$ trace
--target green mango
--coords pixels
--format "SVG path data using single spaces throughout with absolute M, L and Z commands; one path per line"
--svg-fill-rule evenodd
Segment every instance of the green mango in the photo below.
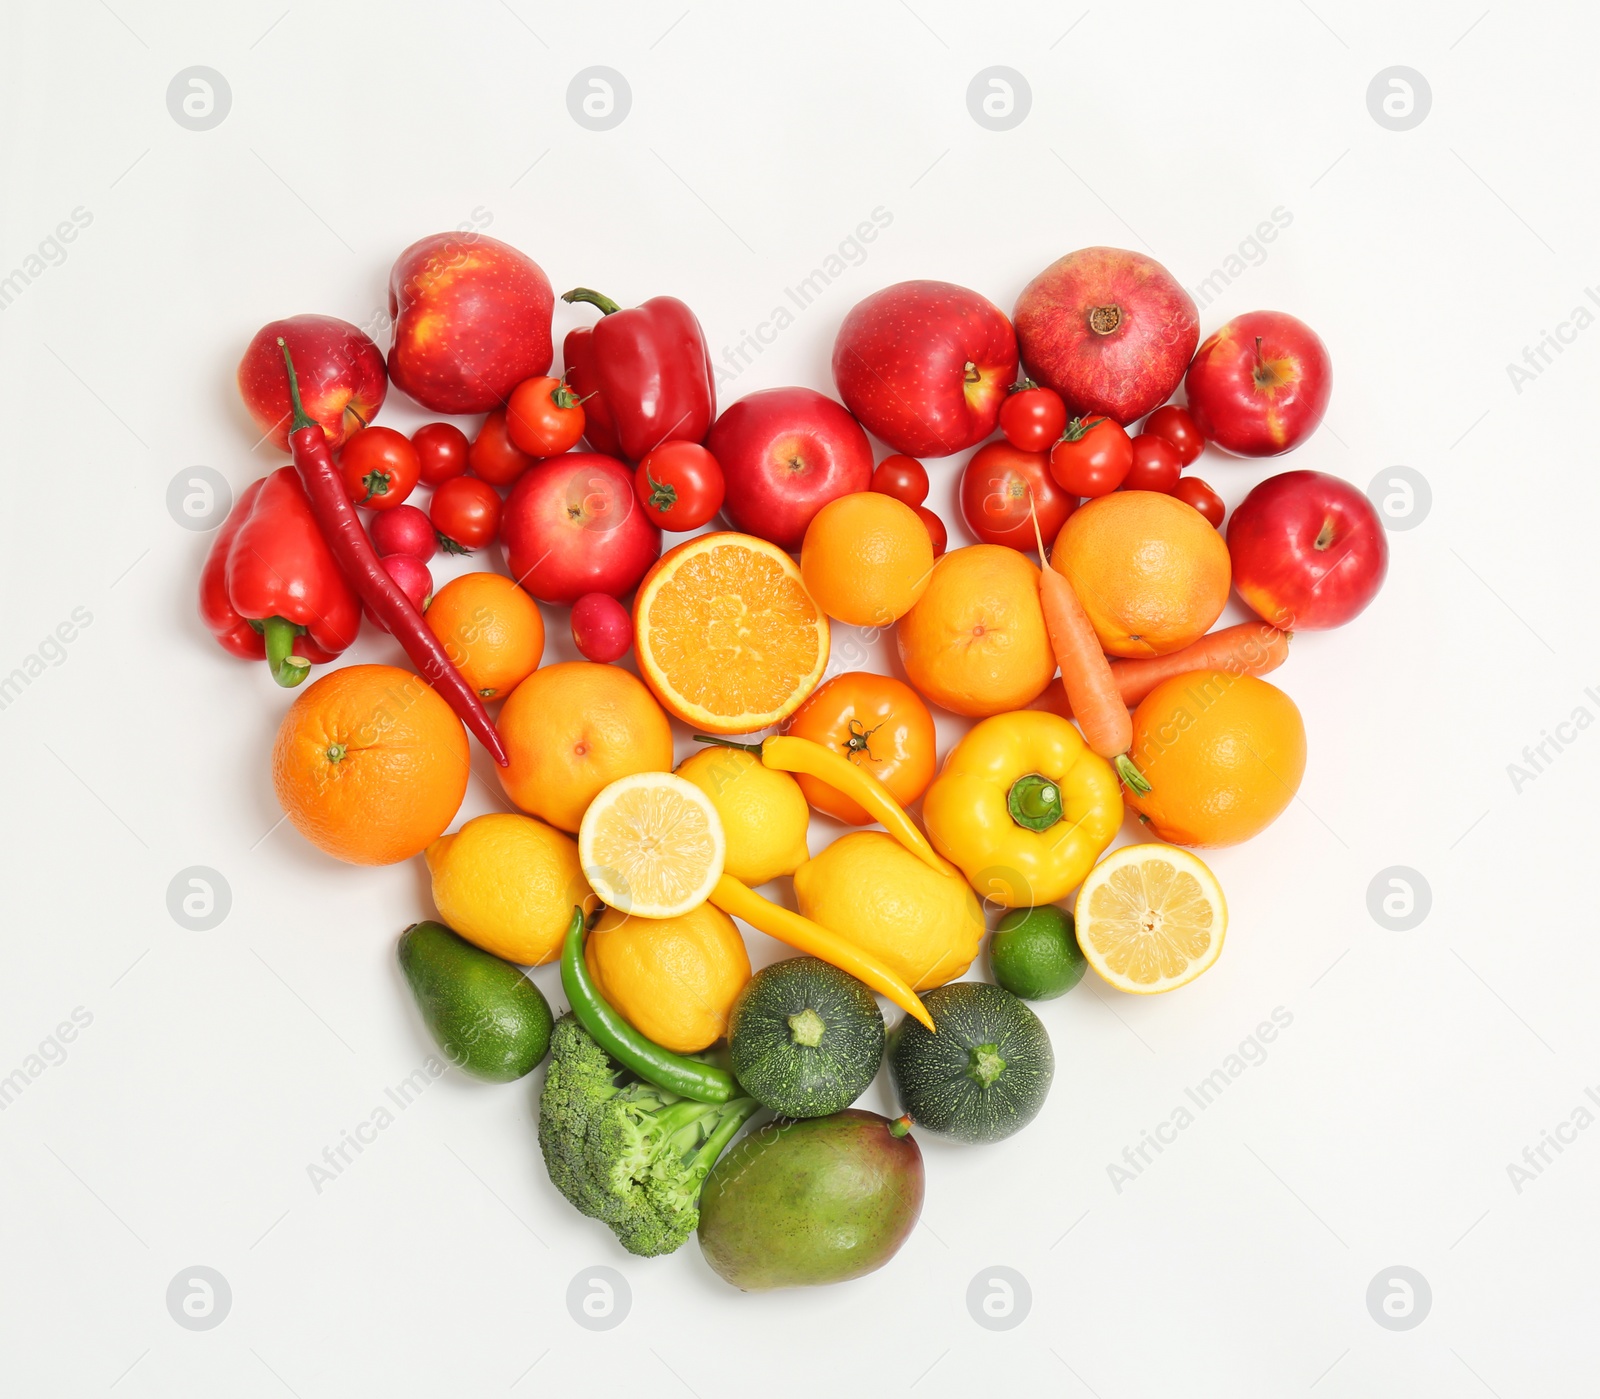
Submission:
M 903 1125 L 866 1110 L 849 1109 L 824 1117 L 775 1121 L 749 1134 L 723 1154 L 706 1180 L 700 1200 L 699 1242 L 707 1262 L 725 1281 L 749 1291 L 840 1282 L 876 1271 L 892 1258 L 917 1224 L 924 1196 L 924 1169 L 920 1149 Z
M 429 921 L 410 925 L 398 939 L 398 959 L 425 1022 L 446 1058 L 470 1075 L 493 1082 L 509 1082 L 525 1076 L 544 1059 L 549 1049 L 553 1018 L 545 997 L 517 966 L 471 944 L 443 924 Z

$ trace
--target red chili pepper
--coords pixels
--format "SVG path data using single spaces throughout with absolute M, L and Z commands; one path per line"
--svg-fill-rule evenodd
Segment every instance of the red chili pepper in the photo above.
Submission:
M 288 439 L 293 459 L 323 538 L 362 600 L 395 636 L 424 679 L 441 695 L 502 768 L 509 765 L 506 751 L 477 693 L 467 684 L 422 616 L 381 563 L 360 523 L 330 452 L 323 428 L 304 411 L 290 353 L 281 339 L 294 415 Z
M 700 323 L 686 304 L 668 295 L 650 299 L 638 307 L 624 310 L 604 295 L 586 288 L 575 288 L 562 296 L 565 302 L 589 302 L 605 313 L 595 326 L 574 328 L 566 336 L 563 348 L 567 385 L 582 400 L 586 416 L 585 435 L 596 451 L 637 462 L 652 449 L 669 439 L 701 443 L 716 416 L 712 361 Z
M 300 684 L 312 663 L 330 662 L 356 640 L 360 623 L 359 602 L 321 535 L 304 488 L 292 467 L 284 466 L 251 484 L 239 499 L 214 540 L 201 575 L 198 611 L 225 650 L 244 659 L 268 658 L 275 681 L 287 688 Z

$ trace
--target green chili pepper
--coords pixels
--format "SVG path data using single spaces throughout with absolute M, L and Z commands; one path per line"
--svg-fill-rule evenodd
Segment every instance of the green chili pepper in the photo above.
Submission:
M 597 1044 L 622 1065 L 650 1083 L 681 1096 L 709 1104 L 722 1104 L 740 1095 L 740 1090 L 730 1074 L 712 1065 L 669 1051 L 635 1030 L 602 997 L 589 974 L 584 954 L 585 918 L 581 906 L 576 908 L 565 937 L 561 961 L 561 982 L 574 1015 Z

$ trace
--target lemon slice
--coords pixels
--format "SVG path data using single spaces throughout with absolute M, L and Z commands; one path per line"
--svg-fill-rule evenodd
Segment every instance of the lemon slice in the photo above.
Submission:
M 1111 852 L 1092 870 L 1079 890 L 1075 906 L 1076 933 L 1080 947 L 1090 965 L 1117 989 L 1138 994 L 1164 993 L 1193 981 L 1214 963 L 1222 950 L 1228 913 L 1221 887 L 1208 867 L 1189 851 L 1162 844 L 1148 843 L 1125 846 Z
M 579 856 L 585 877 L 604 903 L 620 911 L 647 918 L 670 918 L 684 914 L 705 902 L 723 872 L 726 850 L 724 828 L 711 799 L 695 784 L 668 772 L 646 772 L 623 777 L 600 790 L 584 813 L 578 835 Z

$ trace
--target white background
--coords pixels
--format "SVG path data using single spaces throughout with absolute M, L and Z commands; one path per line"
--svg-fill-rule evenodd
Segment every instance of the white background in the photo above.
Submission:
M 1600 741 L 1590 730 L 1518 794 L 1506 767 L 1600 685 L 1594 618 L 1595 441 L 1587 421 L 1600 333 L 1588 330 L 1518 393 L 1505 366 L 1570 315 L 1594 278 L 1595 19 L 1577 4 L 1136 5 L 808 4 L 200 4 L 72 0 L 7 7 L 0 84 L 0 277 L 81 205 L 93 222 L 0 313 L 5 528 L 0 674 L 82 607 L 93 621 L 0 716 L 5 785 L 0 1077 L 19 1067 L 77 1006 L 93 1023 L 0 1114 L 0 1369 L 12 1394 L 258 1395 L 970 1393 L 995 1387 L 1086 1396 L 1577 1394 L 1591 1389 L 1600 1130 L 1586 1130 L 1518 1194 L 1506 1171 L 1600 1081 L 1592 798 Z M 277 821 L 266 756 L 289 695 L 215 646 L 194 615 L 196 576 L 209 541 L 168 515 L 167 483 L 203 463 L 240 489 L 279 460 L 255 439 L 232 385 L 238 354 L 261 322 L 305 310 L 371 323 L 400 248 L 483 212 L 562 287 L 588 283 L 627 303 L 668 291 L 692 301 L 720 356 L 880 205 L 894 217 L 872 248 L 722 393 L 828 379 L 833 331 L 858 297 L 901 278 L 937 276 L 977 288 L 1005 307 L 1048 260 L 1094 242 L 1147 249 L 1195 288 L 1280 205 L 1293 223 L 1202 310 L 1203 330 L 1259 306 L 1294 311 L 1326 337 L 1337 372 L 1327 426 L 1288 462 L 1368 482 L 1402 463 L 1432 484 L 1432 513 L 1393 543 L 1389 584 L 1355 625 L 1297 639 L 1279 681 L 1305 713 L 1311 754 L 1301 800 L 1259 840 L 1211 856 L 1233 908 L 1226 955 L 1192 988 L 1145 1004 L 1090 984 L 1043 1008 L 1060 1068 L 1039 1122 L 1002 1147 L 962 1149 L 928 1140 L 925 1224 L 882 1272 L 836 1288 L 745 1297 L 725 1287 L 697 1254 L 635 1261 L 548 1186 L 534 1139 L 534 1087 L 441 1079 L 319 1195 L 306 1170 L 431 1051 L 392 957 L 398 931 L 431 911 L 422 864 L 362 871 L 328 861 Z M 1267 1054 L 1120 1194 L 1106 1171 L 1279 1006 L 1294 1018 Z M 585 131 L 567 114 L 567 83 L 592 63 L 624 73 L 634 105 L 615 130 Z M 968 115 L 967 82 L 993 63 L 1021 70 L 1033 89 L 1027 120 L 996 134 Z M 222 872 L 234 902 L 220 928 L 191 933 L 167 914 L 168 881 L 193 864 Z M 211 1332 L 181 1330 L 164 1302 L 170 1279 L 195 1264 L 231 1284 L 232 1313 Z M 1392 1264 L 1419 1270 L 1434 1298 L 1421 1327 L 1392 1333 L 1368 1314 L 1367 1284 Z M 214 130 L 186 131 L 167 112 L 168 81 L 195 63 L 225 75 L 233 105 Z M 1027 1278 L 1033 1311 L 1015 1330 L 986 1331 L 967 1312 L 968 1282 L 995 1264 Z M 597 1264 L 625 1275 L 633 1307 L 616 1330 L 587 1332 L 567 1312 L 568 1283 Z M 1367 911 L 1372 876 L 1397 864 L 1425 875 L 1433 908 L 1413 931 L 1388 932 Z M 1425 75 L 1433 107 L 1414 130 L 1388 131 L 1367 110 L 1368 82 L 1396 63 Z M 1208 456 L 1197 468 L 1231 504 L 1275 468 Z M 953 527 L 959 459 L 934 464 L 933 504 Z M 482 753 L 462 818 L 499 806 Z M 394 644 L 368 632 L 346 659 L 395 659 Z M 396 395 L 382 420 L 408 429 L 424 418 Z M 571 655 L 562 614 L 550 612 L 551 656 Z

